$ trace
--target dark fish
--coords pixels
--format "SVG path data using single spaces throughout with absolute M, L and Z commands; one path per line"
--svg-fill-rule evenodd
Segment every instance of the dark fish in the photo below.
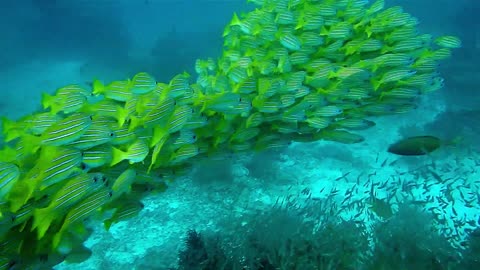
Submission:
M 432 136 L 417 136 L 415 137 L 410 137 L 399 141 L 393 144 L 388 148 L 388 152 L 399 155 L 408 156 L 414 156 L 425 155 L 439 148 L 441 144 L 441 140 L 439 138 Z

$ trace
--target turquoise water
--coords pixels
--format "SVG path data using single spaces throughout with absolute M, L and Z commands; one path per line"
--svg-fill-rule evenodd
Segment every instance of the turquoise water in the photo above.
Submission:
M 475 1 L 387 0 L 387 6 L 402 5 L 406 11 L 419 18 L 421 30 L 435 35 L 452 34 L 461 37 L 463 46 L 438 68 L 447 84 L 443 89 L 422 98 L 417 109 L 406 114 L 384 117 L 375 120 L 376 126 L 362 133 L 367 140 L 359 144 L 345 145 L 330 142 L 296 143 L 281 151 L 233 156 L 226 160 L 208 160 L 195 166 L 194 170 L 176 180 L 167 191 L 144 199 L 145 208 L 138 217 L 112 225 L 109 231 L 105 231 L 102 224 L 92 222 L 94 232 L 85 244 L 93 253 L 87 261 L 76 264 L 61 263 L 55 269 L 235 269 L 229 259 L 242 260 L 253 269 L 360 269 L 375 257 L 377 265 L 368 269 L 479 269 L 480 167 L 480 87 L 480 21 L 477 17 L 480 5 Z M 54 93 L 56 89 L 70 83 L 91 83 L 94 77 L 107 81 L 125 79 L 140 71 L 149 72 L 160 81 L 167 81 L 173 76 L 184 71 L 193 73 L 195 59 L 220 56 L 222 49 L 222 32 L 234 12 L 249 11 L 254 7 L 242 1 L 163 1 L 159 0 L 131 1 L 48 1 L 33 0 L 29 1 L 9 1 L 1 5 L 0 28 L 2 35 L 0 46 L 0 115 L 15 119 L 39 109 L 42 92 Z M 415 157 L 399 157 L 386 152 L 387 147 L 400 138 L 424 134 L 437 136 L 449 142 L 460 138 L 460 142 L 443 147 L 429 156 Z M 372 187 L 375 198 L 389 201 L 393 215 L 384 219 L 368 203 L 372 196 Z M 203 238 L 205 247 L 198 243 L 197 235 L 188 230 L 196 230 Z M 320 261 L 321 268 L 313 268 L 309 262 Z

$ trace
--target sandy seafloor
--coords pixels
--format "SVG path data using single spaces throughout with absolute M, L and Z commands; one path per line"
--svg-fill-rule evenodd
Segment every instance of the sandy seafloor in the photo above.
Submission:
M 314 197 L 326 196 L 319 190 L 337 188 L 342 193 L 353 185 L 358 175 L 376 172 L 374 181 L 383 182 L 415 167 L 434 162 L 445 177 L 462 173 L 467 182 L 480 180 L 480 170 L 472 160 L 479 160 L 480 102 L 480 33 L 478 19 L 468 13 L 480 8 L 474 6 L 475 1 L 439 1 L 395 1 L 422 21 L 422 29 L 433 34 L 449 33 L 461 36 L 466 47 L 455 52 L 451 60 L 444 63 L 440 69 L 445 78 L 446 87 L 438 92 L 423 98 L 417 110 L 407 114 L 376 119 L 377 126 L 363 133 L 367 139 L 356 146 L 325 142 L 292 145 L 285 151 L 238 157 L 231 161 L 221 162 L 210 161 L 198 167 L 196 172 L 173 183 L 165 193 L 144 199 L 146 207 L 136 219 L 115 223 L 107 233 L 99 223 L 93 235 L 85 244 L 93 250 L 93 256 L 83 263 L 71 265 L 61 264 L 55 269 L 166 269 L 175 265 L 178 253 L 187 230 L 195 229 L 199 231 L 222 230 L 225 220 L 242 223 L 242 216 L 249 211 L 268 211 L 279 197 L 299 194 L 307 187 Z M 122 1 L 113 4 L 109 1 L 80 1 L 74 7 L 61 6 L 53 9 L 54 1 L 33 1 L 28 5 L 14 4 L 5 7 L 10 11 L 0 19 L 2 34 L 0 73 L 0 115 L 15 119 L 39 108 L 42 91 L 52 93 L 65 84 L 90 82 L 94 77 L 107 81 L 126 78 L 139 71 L 151 72 L 161 80 L 166 81 L 173 75 L 193 66 L 195 58 L 218 55 L 221 48 L 221 31 L 234 11 L 249 10 L 243 1 L 166 1 Z M 444 148 L 430 157 L 402 158 L 386 153 L 386 147 L 402 136 L 426 134 L 449 138 L 461 136 L 465 139 L 461 146 Z M 446 217 L 452 217 L 451 207 L 470 220 L 478 220 L 480 216 L 480 204 L 468 209 L 459 201 L 443 212 Z M 436 190 L 415 190 L 418 199 Z M 474 111 L 467 117 L 457 116 L 459 110 Z M 333 180 L 350 171 L 348 178 L 339 181 Z M 471 193 L 478 194 L 478 186 L 470 185 Z M 447 119 L 430 124 L 441 115 Z M 409 178 L 409 173 L 400 177 Z M 386 166 L 381 166 L 386 158 Z M 449 170 L 455 166 L 455 172 Z

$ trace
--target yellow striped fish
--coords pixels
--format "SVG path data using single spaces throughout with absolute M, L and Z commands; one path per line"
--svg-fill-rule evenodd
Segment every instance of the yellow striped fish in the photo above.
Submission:
M 119 163 L 124 160 L 128 160 L 130 164 L 141 162 L 145 159 L 149 152 L 149 148 L 147 144 L 144 140 L 138 139 L 133 143 L 129 146 L 125 152 L 118 149 L 114 147 L 113 149 L 112 156 L 112 160 L 110 164 L 110 166 L 112 166 Z
M 111 163 L 113 156 L 113 150 L 111 145 L 107 144 L 106 145 L 102 145 L 91 148 L 82 152 L 83 156 L 82 157 L 82 162 L 87 169 L 96 168 L 103 166 L 107 164 Z
M 94 121 L 93 123 L 81 137 L 74 141 L 66 145 L 67 146 L 82 150 L 88 149 L 96 146 L 108 143 L 114 138 L 115 134 L 108 126 Z
M 137 175 L 137 172 L 133 169 L 127 169 L 116 178 L 111 187 L 111 189 L 113 192 L 112 199 L 118 198 L 119 197 L 123 194 L 125 193 L 129 193 L 130 191 L 131 186 Z
M 461 41 L 458 37 L 454 36 L 443 36 L 436 38 L 434 41 L 434 43 L 441 47 L 446 48 L 460 48 L 462 45 Z
M 119 207 L 115 211 L 111 218 L 105 220 L 104 222 L 104 226 L 107 231 L 110 229 L 111 225 L 121 221 L 131 219 L 131 218 L 136 216 L 141 212 L 144 207 L 144 204 L 138 201 L 133 201 L 131 202 L 126 202 Z
M 131 93 L 136 94 L 144 94 L 148 93 L 152 91 L 156 88 L 157 83 L 154 77 L 149 74 L 145 72 L 140 72 L 135 75 L 132 79 L 129 84 L 129 86 Z
M 3 200 L 20 177 L 20 172 L 18 167 L 14 164 L 6 162 L 0 162 L 0 201 L 4 201 Z M 0 210 L 0 214 L 1 216 L 1 212 Z
M 86 196 L 102 186 L 106 184 L 106 177 L 99 173 L 92 174 L 82 173 L 69 180 L 59 191 L 57 191 L 51 199 L 51 201 L 46 208 L 35 209 L 33 214 L 34 220 L 32 227 L 32 230 L 37 229 L 37 236 L 40 240 L 45 234 L 49 228 L 51 223 L 57 220 L 57 222 L 65 215 L 69 208 Z
M 66 216 L 61 228 L 55 235 L 52 242 L 52 247 L 54 248 L 58 247 L 62 239 L 63 233 L 71 226 L 83 221 L 97 211 L 108 202 L 109 202 L 112 196 L 112 190 L 102 188 L 84 199 L 71 208 Z
M 22 139 L 27 152 L 34 153 L 38 150 L 39 147 L 44 145 L 55 146 L 60 146 L 65 145 L 74 141 L 81 137 L 85 133 L 92 123 L 92 119 L 91 115 L 86 114 L 82 113 L 76 113 L 54 124 L 45 130 L 40 137 L 30 136 L 24 136 Z

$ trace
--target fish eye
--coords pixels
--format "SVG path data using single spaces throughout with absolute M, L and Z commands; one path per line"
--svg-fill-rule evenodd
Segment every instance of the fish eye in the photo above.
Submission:
M 193 135 L 192 138 L 194 140 L 196 140 L 197 136 L 196 138 L 196 135 Z
M 102 176 L 102 181 L 104 182 L 108 181 L 107 180 L 106 176 Z
M 98 180 L 96 176 L 94 176 L 93 179 L 93 180 L 95 184 Z
M 16 220 L 17 216 L 15 215 L 14 214 L 11 218 L 11 221 L 14 222 Z
M 86 165 L 83 163 L 80 165 L 82 170 L 85 170 L 86 169 Z
M 109 197 L 112 197 L 113 195 L 112 191 L 111 191 L 108 193 Z
M 93 120 L 93 116 L 90 115 L 89 118 L 91 120 Z
M 114 133 L 112 132 L 108 135 L 111 137 L 115 136 L 114 135 Z

